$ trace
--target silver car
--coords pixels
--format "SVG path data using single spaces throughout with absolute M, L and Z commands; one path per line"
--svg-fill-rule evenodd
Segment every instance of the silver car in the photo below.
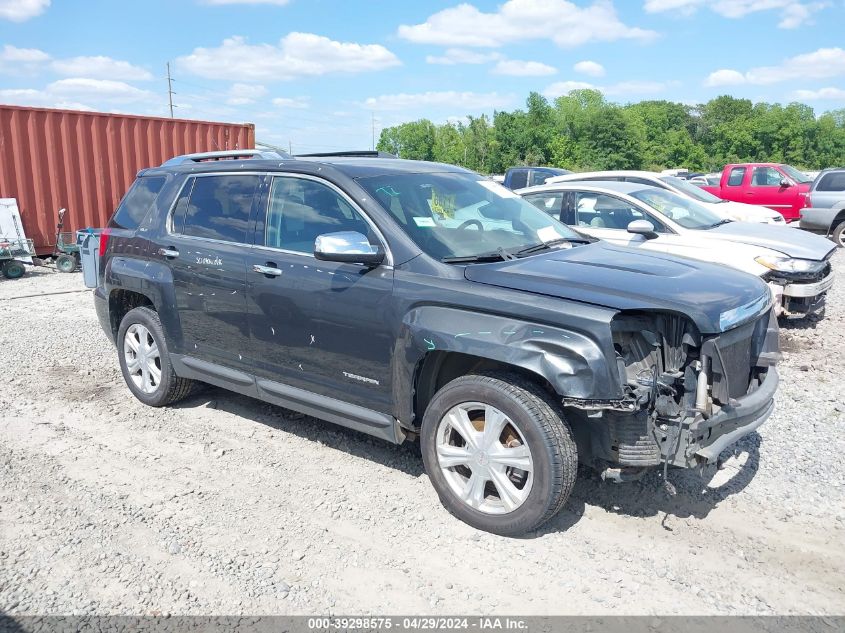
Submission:
M 808 208 L 801 209 L 800 228 L 822 234 L 830 238 L 840 246 L 845 246 L 845 168 L 823 170 L 813 182 L 808 197 Z

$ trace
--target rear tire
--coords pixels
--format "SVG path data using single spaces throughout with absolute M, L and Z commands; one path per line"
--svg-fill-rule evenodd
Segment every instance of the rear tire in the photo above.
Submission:
M 58 271 L 65 273 L 71 273 L 75 271 L 77 267 L 77 259 L 71 255 L 65 254 L 57 256 L 55 264 Z
M 537 528 L 558 513 L 570 495 L 576 478 L 578 463 L 576 444 L 561 409 L 554 399 L 535 383 L 517 374 L 507 373 L 492 373 L 488 375 L 468 375 L 453 380 L 436 393 L 424 414 L 421 432 L 421 448 L 426 471 L 444 507 L 457 518 L 478 529 L 505 536 L 516 536 Z M 490 423 L 490 436 L 484 433 Z
M 840 247 L 845 247 L 845 221 L 841 221 L 833 230 L 830 239 Z
M 131 310 L 123 317 L 118 331 L 117 344 L 120 366 L 125 382 L 135 397 L 145 404 L 155 407 L 161 407 L 177 402 L 192 393 L 195 381 L 177 376 L 173 368 L 159 316 L 154 310 L 148 307 L 139 307 Z

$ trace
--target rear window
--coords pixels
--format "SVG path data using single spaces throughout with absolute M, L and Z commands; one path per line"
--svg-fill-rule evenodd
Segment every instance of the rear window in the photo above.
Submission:
M 137 179 L 124 197 L 109 223 L 110 228 L 134 230 L 139 226 L 153 205 L 165 182 L 166 177 L 142 177 Z
M 816 191 L 831 192 L 840 192 L 845 191 L 845 171 L 840 172 L 833 172 L 822 175 L 818 183 L 815 188 Z

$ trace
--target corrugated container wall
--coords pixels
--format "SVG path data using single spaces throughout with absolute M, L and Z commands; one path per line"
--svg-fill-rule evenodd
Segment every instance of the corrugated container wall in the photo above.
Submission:
M 255 148 L 255 133 L 253 124 L 235 124 L 21 107 L 0 105 L 0 197 L 17 199 L 27 237 L 34 239 L 39 254 L 49 253 L 54 245 L 58 209 L 67 208 L 64 231 L 104 226 L 140 169 L 158 165 L 175 155 L 206 151 Z

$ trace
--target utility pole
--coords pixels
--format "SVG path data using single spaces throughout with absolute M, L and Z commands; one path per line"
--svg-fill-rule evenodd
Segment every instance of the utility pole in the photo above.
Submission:
M 372 138 L 372 146 L 371 148 L 374 152 L 375 148 L 375 129 L 374 112 L 371 112 L 371 116 Z
M 169 103 L 170 117 L 174 119 L 174 114 L 173 110 L 174 108 L 173 101 L 172 80 L 170 69 L 170 64 L 171 63 L 167 62 L 167 71 L 168 93 Z
M 289 141 L 289 152 L 288 152 L 291 156 L 293 155 L 292 150 L 292 144 L 290 140 Z

